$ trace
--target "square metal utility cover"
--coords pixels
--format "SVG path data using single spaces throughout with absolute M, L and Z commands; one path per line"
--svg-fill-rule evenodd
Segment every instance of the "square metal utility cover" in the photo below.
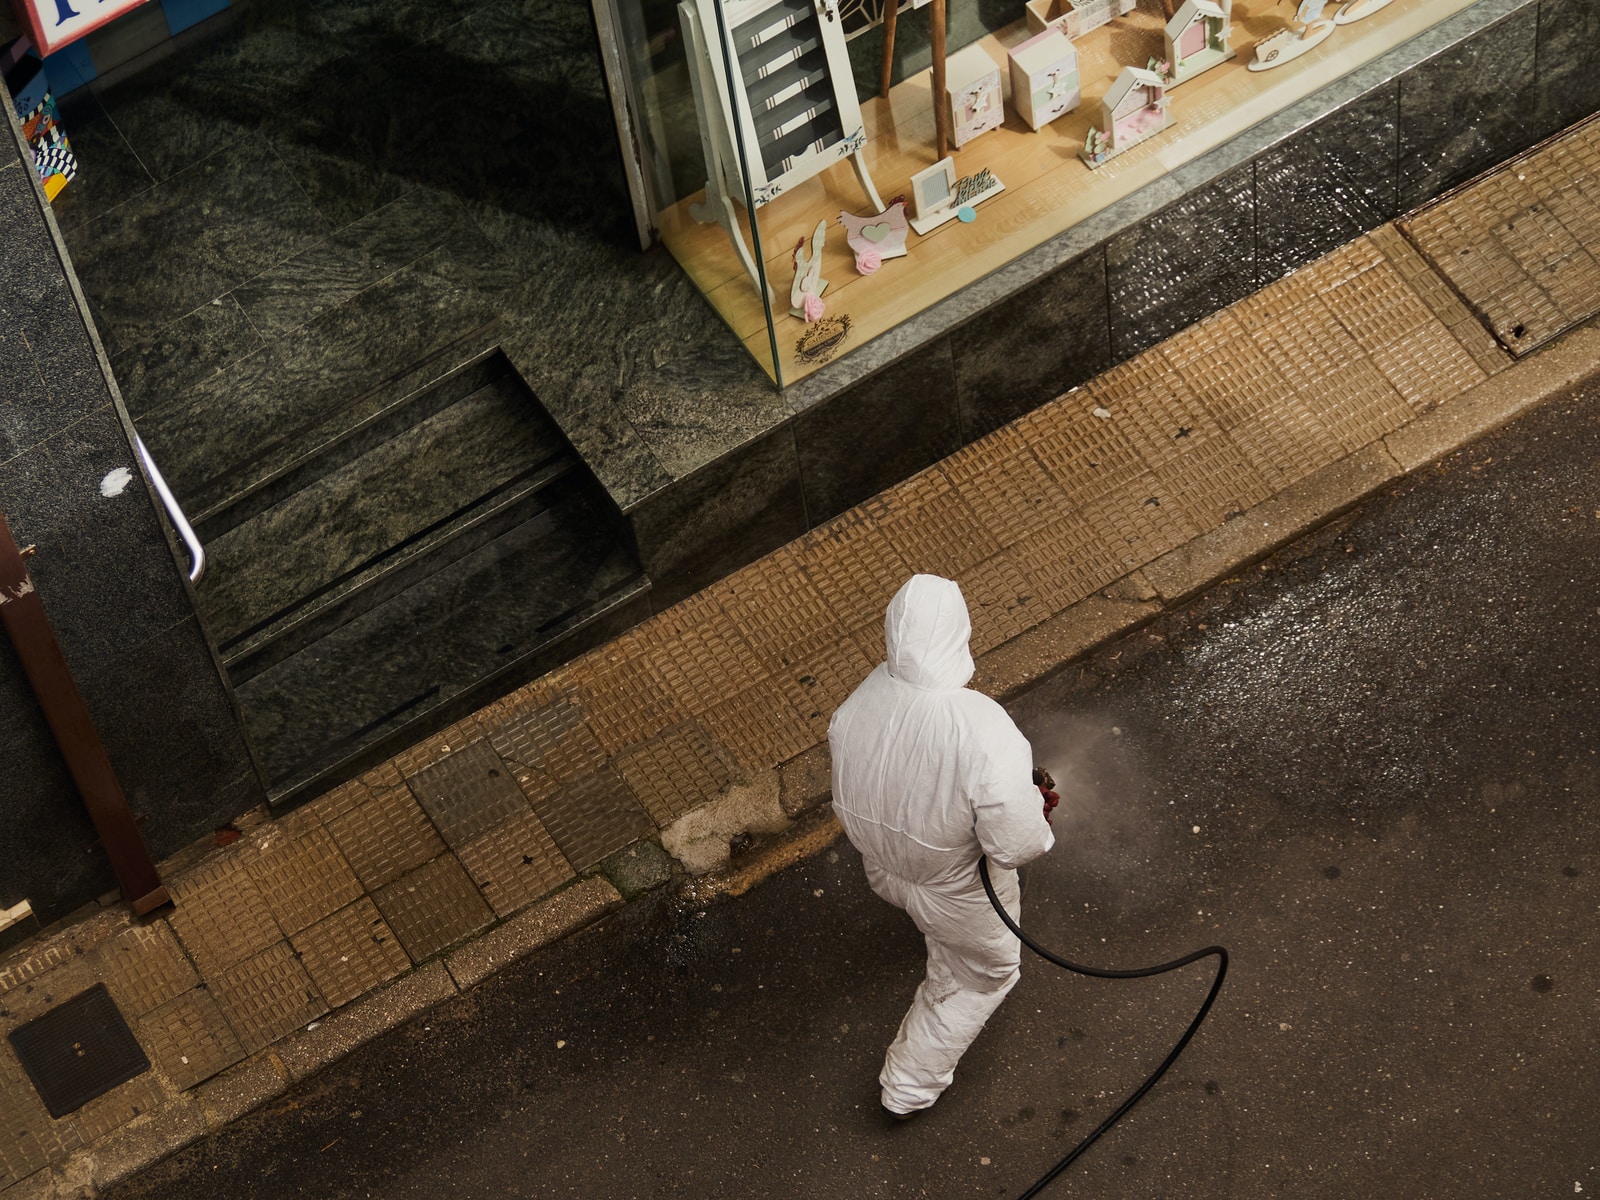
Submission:
M 103 984 L 97 985 L 13 1030 L 8 1037 L 20 1061 L 53 1118 L 65 1117 L 90 1101 L 150 1069 L 150 1062 Z
M 452 847 L 459 847 L 500 822 L 529 812 L 529 804 L 507 766 L 488 742 L 481 740 L 451 754 L 411 778 L 410 789 Z

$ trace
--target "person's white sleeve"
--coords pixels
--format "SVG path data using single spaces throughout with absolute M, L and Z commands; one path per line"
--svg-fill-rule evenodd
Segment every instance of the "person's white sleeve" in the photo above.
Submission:
M 976 834 L 984 853 L 995 867 L 1015 869 L 1048 851 L 1055 844 L 1051 827 L 1043 814 L 1043 799 L 1032 779 L 1033 766 L 1029 742 L 1013 726 L 1008 733 L 1001 731 L 991 738 L 991 747 L 975 785 L 973 799 Z

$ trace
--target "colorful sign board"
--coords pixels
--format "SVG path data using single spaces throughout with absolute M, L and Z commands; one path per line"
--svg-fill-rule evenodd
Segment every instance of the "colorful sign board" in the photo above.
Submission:
M 48 55 L 140 5 L 148 0 L 18 0 L 19 9 L 28 26 L 31 39 L 41 55 Z

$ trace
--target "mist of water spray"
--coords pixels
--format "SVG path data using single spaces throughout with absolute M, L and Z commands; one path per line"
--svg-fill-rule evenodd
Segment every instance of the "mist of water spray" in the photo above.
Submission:
M 1025 730 L 1033 747 L 1036 764 L 1052 772 L 1062 801 L 1052 818 L 1058 845 L 1051 857 L 1070 874 L 1087 882 L 1097 879 L 1107 886 L 1108 894 L 1124 894 L 1135 881 L 1147 875 L 1152 859 L 1158 854 L 1170 824 L 1170 815 L 1155 813 L 1150 786 L 1137 758 L 1136 743 L 1110 718 L 1096 714 L 1060 713 L 1041 718 Z

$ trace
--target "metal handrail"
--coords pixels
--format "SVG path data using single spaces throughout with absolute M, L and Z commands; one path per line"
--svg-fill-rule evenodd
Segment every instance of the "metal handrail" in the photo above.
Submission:
M 135 436 L 135 447 L 145 468 L 161 499 L 172 523 L 188 547 L 192 561 L 189 577 L 191 582 L 198 582 L 205 570 L 206 560 L 205 552 L 198 538 L 161 473 L 155 464 L 141 438 Z

